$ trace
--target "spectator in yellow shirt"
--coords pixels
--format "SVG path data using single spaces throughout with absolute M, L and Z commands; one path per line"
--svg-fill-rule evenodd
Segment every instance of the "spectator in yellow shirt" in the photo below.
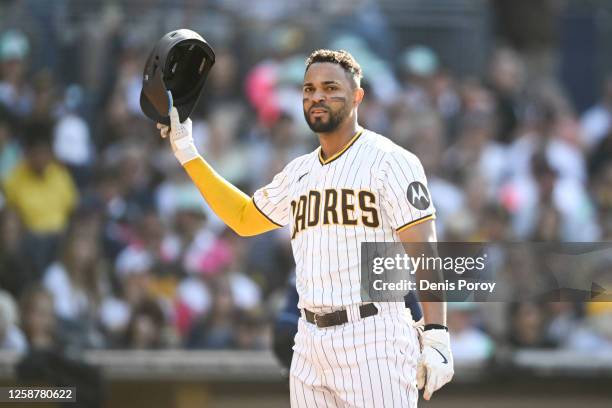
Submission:
M 56 256 L 58 239 L 69 223 L 70 216 L 78 200 L 78 194 L 73 181 L 66 168 L 54 160 L 51 148 L 52 121 L 30 121 L 25 129 L 23 142 L 24 157 L 8 176 L 4 185 L 4 189 L 7 205 L 17 213 L 26 230 L 25 246 L 26 252 L 32 259 L 35 269 L 40 273 Z

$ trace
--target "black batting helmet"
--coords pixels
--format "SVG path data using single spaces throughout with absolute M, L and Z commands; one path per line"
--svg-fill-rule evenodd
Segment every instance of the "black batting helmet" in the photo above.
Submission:
M 177 108 L 181 122 L 188 118 L 192 112 L 199 98 L 208 74 L 215 61 L 215 55 L 213 50 L 207 42 L 197 33 L 188 29 L 179 29 L 166 34 L 159 40 L 148 58 L 144 68 L 142 89 L 140 97 L 141 108 L 145 115 L 156 122 L 170 125 L 169 112 L 173 105 Z

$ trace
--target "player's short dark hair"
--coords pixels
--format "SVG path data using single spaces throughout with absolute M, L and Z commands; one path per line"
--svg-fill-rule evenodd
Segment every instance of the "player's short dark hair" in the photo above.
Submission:
M 348 51 L 342 50 L 319 49 L 312 52 L 306 61 L 306 71 L 313 63 L 331 63 L 340 65 L 343 69 L 353 79 L 355 86 L 360 86 L 360 82 L 362 77 L 362 71 L 360 65 Z

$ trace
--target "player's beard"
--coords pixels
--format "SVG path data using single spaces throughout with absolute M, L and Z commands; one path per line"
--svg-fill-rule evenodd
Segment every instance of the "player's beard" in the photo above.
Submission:
M 334 111 L 327 106 L 314 106 L 309 109 L 311 110 L 317 107 L 326 109 L 328 113 L 328 120 L 324 121 L 321 117 L 318 117 L 311 121 L 309 111 L 304 110 L 304 116 L 307 123 L 311 130 L 316 133 L 330 133 L 337 129 L 344 120 L 350 113 L 348 105 L 345 102 L 340 109 Z

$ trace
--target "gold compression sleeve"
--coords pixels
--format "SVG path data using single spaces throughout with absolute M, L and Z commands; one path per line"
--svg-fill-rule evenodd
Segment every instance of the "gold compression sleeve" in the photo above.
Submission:
M 252 199 L 219 175 L 212 168 L 203 158 L 199 157 L 184 164 L 184 168 L 211 208 L 226 224 L 240 236 L 254 236 L 280 227 L 271 221 L 258 210 Z

